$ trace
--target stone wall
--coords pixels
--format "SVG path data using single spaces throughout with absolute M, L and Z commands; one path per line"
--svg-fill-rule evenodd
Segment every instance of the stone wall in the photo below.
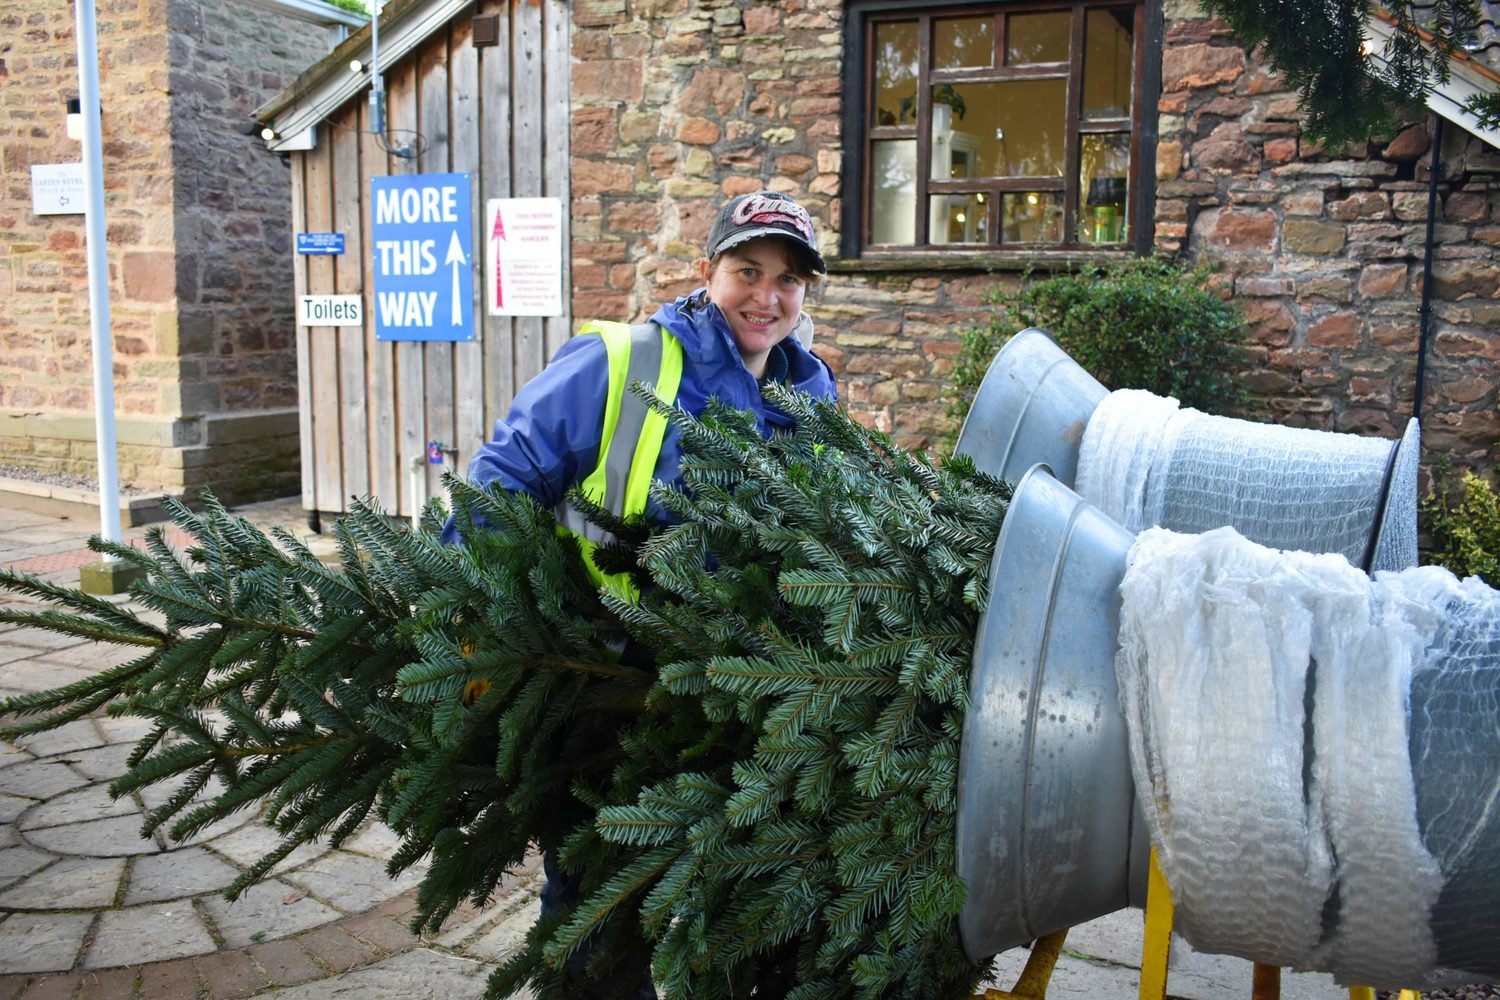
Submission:
M 237 126 L 248 125 L 251 111 L 329 49 L 329 30 L 217 0 L 129 0 L 101 6 L 97 13 L 110 291 L 121 480 L 143 489 L 180 492 L 206 484 L 240 497 L 289 495 L 297 488 L 296 389 L 290 285 L 290 188 L 285 164 Z M 0 346 L 0 454 L 6 464 L 88 476 L 96 470 L 86 258 L 82 215 L 38 216 L 31 213 L 30 165 L 78 161 L 81 147 L 64 135 L 65 99 L 78 93 L 72 6 L 41 0 L 15 0 L 0 15 L 0 87 L 3 184 L 0 194 Z
M 1187 0 L 1167 0 L 1156 239 L 1159 250 L 1213 261 L 1252 319 L 1255 342 L 1248 379 L 1261 413 L 1279 421 L 1391 435 L 1409 413 L 1426 203 L 1423 128 L 1346 156 L 1332 157 L 1300 138 L 1294 97 Z M 842 3 L 836 0 L 579 0 L 573 5 L 573 319 L 644 317 L 661 301 L 696 287 L 691 269 L 721 199 L 763 186 L 794 194 L 819 220 L 825 253 L 836 250 L 840 223 Z M 942 411 L 960 327 L 980 320 L 984 290 L 1015 277 L 1013 260 L 989 272 L 930 271 L 879 274 L 840 264 L 807 306 L 818 325 L 817 349 L 839 371 L 842 396 L 856 416 L 910 446 L 929 447 L 951 426 Z M 1489 464 L 1496 435 L 1495 365 L 1500 359 L 1493 249 L 1500 219 L 1487 169 L 1493 157 L 1449 127 L 1434 285 L 1436 330 L 1428 382 L 1426 454 L 1450 454 L 1458 464 Z
M 1223 25 L 1203 16 L 1192 2 L 1168 3 L 1158 159 L 1157 248 L 1213 262 L 1251 322 L 1253 346 L 1246 380 L 1263 415 L 1278 422 L 1393 437 L 1413 411 L 1434 119 L 1421 113 L 1397 134 L 1344 150 L 1325 151 L 1300 134 L 1295 95 L 1230 41 Z M 1457 466 L 1491 467 L 1500 426 L 1496 394 L 1500 379 L 1500 269 L 1494 256 L 1500 235 L 1500 152 L 1447 122 L 1441 147 L 1431 291 L 1432 318 L 1423 403 L 1424 461 L 1446 456 Z
M 832 256 L 838 244 L 841 154 L 842 8 L 841 0 L 790 0 L 774 3 L 735 0 L 579 0 L 574 6 L 572 101 L 573 318 L 578 325 L 591 318 L 644 318 L 661 302 L 699 286 L 692 263 L 700 256 L 718 205 L 727 197 L 764 188 L 790 193 L 817 219 L 824 254 Z M 949 427 L 940 398 L 957 348 L 956 327 L 979 318 L 980 295 L 995 279 L 980 274 L 947 279 L 930 273 L 872 276 L 839 273 L 810 293 L 807 309 L 817 326 L 815 347 L 840 376 L 840 394 L 857 417 L 915 447 L 928 447 Z

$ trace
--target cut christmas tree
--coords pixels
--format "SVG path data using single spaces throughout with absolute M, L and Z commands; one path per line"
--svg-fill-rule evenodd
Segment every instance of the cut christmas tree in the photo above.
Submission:
M 264 807 L 284 842 L 229 889 L 236 895 L 302 842 L 323 837 L 336 844 L 374 811 L 401 836 L 392 874 L 427 859 L 416 922 L 433 929 L 465 899 L 481 904 L 534 847 L 555 852 L 581 888 L 577 903 L 537 923 L 521 952 L 490 979 L 490 996 L 508 996 L 526 983 L 542 998 L 559 995 L 568 965 L 606 990 L 649 977 L 669 997 L 903 997 L 951 1000 L 971 990 L 983 971 L 965 958 L 956 929 L 964 891 L 954 869 L 957 768 L 972 646 L 1009 487 L 959 459 L 935 466 L 856 424 L 835 406 L 782 392 L 775 401 L 799 419 L 797 432 L 762 441 L 748 416 L 715 408 L 700 421 L 665 409 L 683 439 L 685 491 L 652 488 L 671 525 L 623 524 L 590 512 L 621 541 L 602 550 L 606 568 L 631 570 L 639 593 L 596 591 L 572 543 L 533 500 L 450 481 L 450 498 L 463 543 L 444 546 L 435 505 L 415 531 L 363 503 L 335 527 L 345 568 L 331 571 L 285 531 L 270 539 L 208 499 L 202 514 L 174 505 L 173 518 L 195 541 L 178 554 L 154 531 L 145 551 L 94 543 L 148 572 L 134 599 L 154 617 L 18 574 L 0 574 L 0 586 L 55 605 L 57 610 L 0 610 L 1 620 L 140 649 L 139 657 L 82 682 L 0 704 L 14 719 L 6 736 L 42 730 L 102 709 L 153 721 L 114 793 L 172 781 L 177 793 L 146 821 L 184 838 L 237 810 Z

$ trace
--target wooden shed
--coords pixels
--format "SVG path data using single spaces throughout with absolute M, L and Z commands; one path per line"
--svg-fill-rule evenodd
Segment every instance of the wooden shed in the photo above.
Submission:
M 484 206 L 492 198 L 549 197 L 568 205 L 569 10 L 566 0 L 391 0 L 382 11 L 377 48 L 386 92 L 386 133 L 375 133 L 371 103 L 372 31 L 367 25 L 256 113 L 274 135 L 267 144 L 290 157 L 294 233 L 342 233 L 342 254 L 294 256 L 296 295 L 353 294 L 363 297 L 363 326 L 297 326 L 303 506 L 311 516 L 344 512 L 353 498 L 372 494 L 386 510 L 408 516 L 439 490 L 442 471 L 462 471 L 520 385 L 537 373 L 571 330 L 565 294 L 560 317 L 489 316 L 483 306 Z M 466 342 L 377 340 L 372 286 L 370 179 L 386 175 L 468 173 L 473 219 L 473 339 Z M 567 211 L 562 211 L 562 274 L 568 274 Z M 435 442 L 443 464 L 429 460 Z

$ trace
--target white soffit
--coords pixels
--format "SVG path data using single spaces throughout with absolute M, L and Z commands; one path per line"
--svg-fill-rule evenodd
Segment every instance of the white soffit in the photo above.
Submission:
M 1476 117 L 1463 107 L 1471 97 L 1494 93 L 1497 89 L 1497 82 L 1462 58 L 1456 57 L 1449 61 L 1449 79 L 1446 83 L 1433 81 L 1426 99 L 1427 107 L 1436 114 L 1460 126 L 1493 147 L 1500 148 L 1500 130 L 1481 127 Z M 1395 26 L 1381 17 L 1372 16 L 1366 20 L 1366 32 L 1371 44 L 1370 61 L 1384 69 L 1388 65 L 1381 55 L 1387 43 L 1395 33 Z

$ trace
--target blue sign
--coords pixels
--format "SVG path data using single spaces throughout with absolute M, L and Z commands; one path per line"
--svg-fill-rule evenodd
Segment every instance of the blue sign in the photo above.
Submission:
M 470 176 L 467 172 L 379 177 L 371 179 L 372 237 L 376 334 L 380 341 L 468 341 L 473 339 L 473 252 Z
M 345 251 L 345 238 L 343 233 L 296 233 L 296 253 L 307 255 L 342 255 Z

